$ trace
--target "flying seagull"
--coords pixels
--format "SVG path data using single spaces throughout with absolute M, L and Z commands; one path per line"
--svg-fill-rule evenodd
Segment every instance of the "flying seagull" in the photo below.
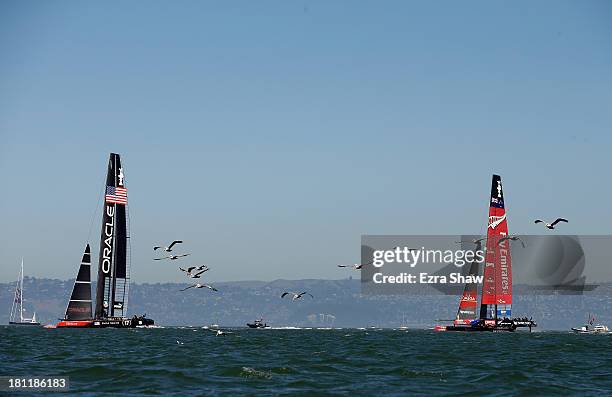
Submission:
M 207 265 L 203 265 L 199 266 L 191 266 L 186 269 L 179 267 L 179 271 L 180 270 L 186 273 L 187 273 L 188 277 L 192 275 L 194 271 L 199 271 L 201 272 L 197 274 L 200 274 L 206 271 L 210 270 Z
M 176 255 L 168 256 L 160 258 L 154 258 L 154 260 L 161 260 L 166 259 L 175 260 L 181 257 L 184 257 L 189 255 L 191 254 L 182 254 L 180 255 Z
M 468 241 L 469 242 L 473 243 L 473 244 L 477 245 L 483 241 L 484 240 L 486 240 L 486 237 L 483 237 L 481 238 Z M 464 241 L 458 241 L 455 243 L 460 244 L 464 243 L 462 242 Z
M 360 263 L 350 264 L 352 265 L 337 264 L 338 267 L 342 268 L 346 268 L 351 267 L 356 270 L 361 270 L 364 266 L 368 266 L 373 264 L 374 260 L 362 264 Z M 408 251 L 417 251 L 417 249 L 413 248 L 407 248 Z M 392 250 L 396 250 L 398 248 L 402 248 L 398 246 L 397 246 L 392 249 Z
M 550 223 L 548 223 L 544 221 L 539 219 L 535 220 L 534 224 L 543 223 L 544 223 L 544 226 L 549 229 L 552 230 L 553 230 L 558 223 L 563 222 L 568 223 L 568 220 L 563 218 L 557 218 L 554 222 Z
M 211 286 L 206 284 L 202 284 L 196 283 L 184 289 L 179 290 L 182 291 L 184 291 L 191 288 L 207 288 L 212 290 L 213 291 L 218 291 L 217 289 Z
M 167 252 L 171 252 L 174 245 L 177 244 L 183 243 L 183 241 L 181 240 L 174 240 L 169 246 L 165 247 L 160 246 L 156 246 L 152 249 L 156 250 L 162 248 L 163 248 L 163 250 Z
M 188 277 L 196 279 L 196 278 L 200 278 L 200 275 L 210 269 L 207 269 L 209 268 L 202 270 L 196 273 L 190 273 L 192 272 L 187 273 Z
M 372 265 L 374 261 L 375 260 L 373 260 L 366 263 L 360 264 L 362 263 L 357 263 L 349 265 L 337 264 L 338 267 L 343 268 L 351 267 L 355 269 L 356 270 L 360 270 L 365 266 Z
M 288 295 L 292 295 L 292 300 L 295 301 L 296 299 L 300 299 L 302 296 L 306 294 L 313 298 L 315 297 L 311 294 L 307 292 L 296 293 L 292 292 L 284 292 L 281 296 L 281 298 L 283 298 Z
M 341 268 L 345 268 L 350 267 L 354 268 L 356 270 L 360 270 L 364 266 L 371 264 L 371 261 L 370 263 L 362 264 L 343 265 L 339 264 L 337 266 Z
M 521 240 L 519 236 L 507 236 L 502 238 L 498 241 L 498 245 L 499 245 L 503 244 L 501 243 L 508 240 L 515 241 L 520 241 L 524 249 L 526 246 L 522 239 Z

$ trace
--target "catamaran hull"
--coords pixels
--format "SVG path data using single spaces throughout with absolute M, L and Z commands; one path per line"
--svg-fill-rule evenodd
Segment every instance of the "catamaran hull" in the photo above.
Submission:
M 503 321 L 496 324 L 492 322 L 494 320 L 487 320 L 471 325 L 465 325 L 461 324 L 457 325 L 447 325 L 449 326 L 439 325 L 435 326 L 434 330 L 439 331 L 477 332 L 513 332 L 517 330 L 517 328 L 528 328 L 530 332 L 533 327 L 537 327 L 537 324 L 533 320 L 518 319 L 510 321 Z M 487 325 L 487 321 L 491 321 L 491 323 Z
M 469 332 L 514 332 L 516 329 L 516 327 L 482 327 L 460 326 L 436 326 L 434 329 L 437 331 L 446 331 Z
M 86 328 L 90 327 L 93 322 L 93 320 L 86 320 L 82 321 L 60 321 L 56 326 L 56 328 Z
M 259 329 L 270 328 L 269 326 L 261 324 L 255 324 L 247 323 L 247 326 L 250 328 L 255 329 Z
M 145 319 L 139 318 L 122 318 L 118 319 L 106 319 L 94 320 L 72 321 L 61 321 L 57 324 L 57 328 L 129 328 L 146 327 L 154 325 L 154 320 L 146 318 Z
M 38 322 L 9 322 L 9 325 L 13 325 L 28 326 L 39 326 L 42 324 Z

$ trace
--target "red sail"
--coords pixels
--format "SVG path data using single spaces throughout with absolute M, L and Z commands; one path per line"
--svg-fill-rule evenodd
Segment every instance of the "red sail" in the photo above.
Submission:
M 482 297 L 482 305 L 511 305 L 512 301 L 512 285 L 511 262 L 508 239 L 500 243 L 501 238 L 508 235 L 508 229 L 503 192 L 501 181 L 501 177 L 497 175 L 493 175 L 490 200 L 489 215 L 487 231 L 487 240 Z M 509 306 L 506 313 L 510 313 Z
M 470 324 L 470 322 L 478 317 L 478 305 L 477 301 L 478 297 L 478 282 L 470 282 L 465 285 L 463 293 L 460 300 L 457 315 L 455 321 L 454 320 L 455 325 L 464 324 Z M 474 277 L 478 276 L 480 263 L 476 258 L 471 262 L 468 275 Z M 480 241 L 476 241 L 475 252 L 482 250 L 482 245 Z
M 477 290 L 470 288 L 469 283 L 465 288 L 459 303 L 459 307 L 456 319 L 454 321 L 455 324 L 469 324 L 471 320 L 478 318 L 477 311 Z

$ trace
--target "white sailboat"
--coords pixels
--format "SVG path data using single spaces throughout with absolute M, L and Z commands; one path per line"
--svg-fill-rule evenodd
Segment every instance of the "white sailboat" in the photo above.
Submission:
M 13 302 L 11 309 L 9 324 L 12 325 L 32 325 L 39 326 L 41 322 L 37 322 L 36 317 L 35 311 L 32 318 L 27 318 L 23 316 L 24 311 L 23 304 L 23 280 L 24 276 L 23 265 L 23 257 L 21 263 L 21 267 L 18 279 L 16 285 L 14 297 Z
M 401 326 L 397 329 L 402 330 L 408 330 L 409 328 L 406 323 L 405 314 L 406 313 L 402 313 L 402 322 Z

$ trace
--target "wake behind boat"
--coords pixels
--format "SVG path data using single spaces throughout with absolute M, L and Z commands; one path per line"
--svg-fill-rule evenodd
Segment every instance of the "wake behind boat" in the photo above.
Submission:
M 15 292 L 10 314 L 9 325 L 19 325 L 40 326 L 41 324 L 36 319 L 36 314 L 34 311 L 32 318 L 25 318 L 23 315 L 25 309 L 23 307 L 23 279 L 24 275 L 23 264 L 23 258 L 21 261 L 21 267 L 18 279 L 16 285 Z M 17 316 L 17 312 L 19 312 L 19 316 Z
M 154 320 L 141 316 L 126 317 L 128 300 L 129 282 L 129 238 L 126 219 L 127 211 L 127 189 L 125 185 L 124 175 L 119 155 L 111 152 L 108 168 L 105 193 L 101 234 L 95 307 L 95 312 L 92 312 L 91 275 L 91 256 L 89 243 L 86 246 L 65 315 L 64 319 L 57 324 L 57 328 L 104 328 L 108 327 L 117 328 L 131 328 L 154 325 Z

